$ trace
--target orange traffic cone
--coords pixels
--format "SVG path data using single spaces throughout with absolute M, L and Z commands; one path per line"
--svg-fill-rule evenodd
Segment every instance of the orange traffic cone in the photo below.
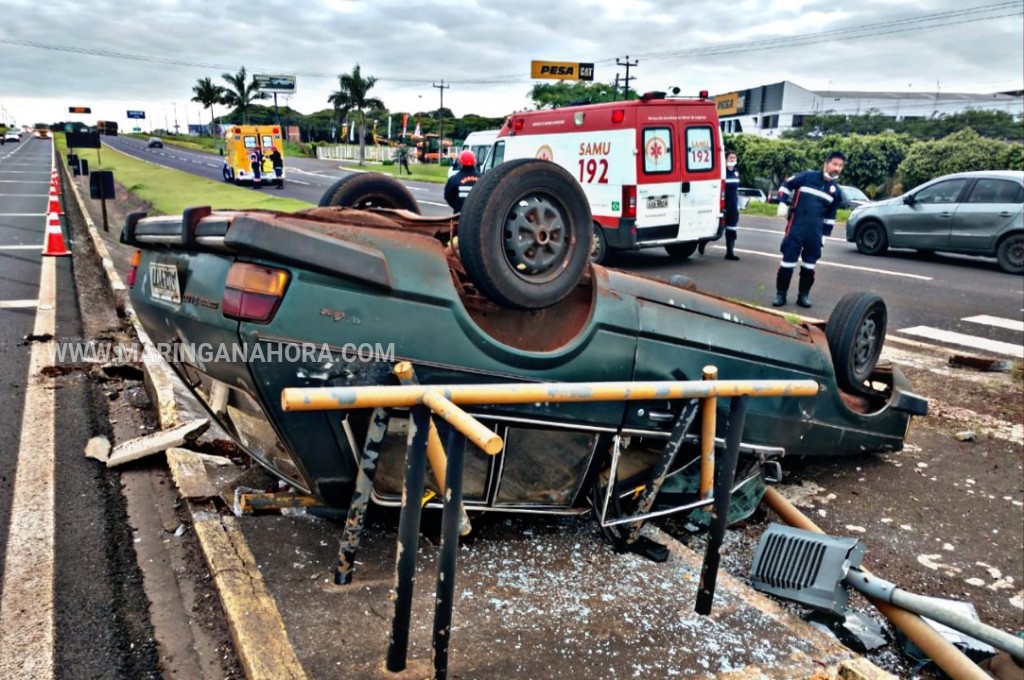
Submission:
M 56 188 L 51 187 L 49 194 L 49 205 L 47 211 L 48 213 L 62 215 L 64 215 Z
M 42 252 L 42 256 L 67 256 L 72 253 L 67 249 L 62 230 L 59 215 L 53 212 L 49 213 L 47 224 L 45 238 L 44 248 Z

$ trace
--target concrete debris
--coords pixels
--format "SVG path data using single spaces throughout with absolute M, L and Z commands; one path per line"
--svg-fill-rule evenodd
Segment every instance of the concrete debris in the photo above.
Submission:
M 955 433 L 955 438 L 961 442 L 971 442 L 976 440 L 976 433 L 971 430 L 966 430 Z
M 226 466 L 235 467 L 231 461 L 225 458 L 191 451 L 187 449 L 174 447 L 167 450 L 167 460 L 174 482 L 183 498 L 188 499 L 201 499 L 215 497 L 219 495 L 224 484 L 238 476 L 240 470 L 233 473 Z M 216 469 L 228 469 L 227 477 L 219 473 L 212 474 L 207 468 L 207 464 Z
M 209 420 L 204 419 L 180 425 L 171 429 L 157 432 L 139 437 L 117 445 L 107 462 L 107 467 L 112 467 L 143 458 L 184 444 L 188 438 L 198 436 L 209 427 Z
M 90 439 L 85 448 L 85 456 L 91 458 L 107 463 L 111 449 L 111 445 L 106 436 L 98 436 Z
M 1007 360 L 1002 360 L 989 357 L 983 357 L 968 355 L 954 355 L 949 357 L 949 365 L 953 367 L 965 368 L 969 368 L 985 372 L 994 372 L 1009 373 L 1012 369 L 1012 362 Z

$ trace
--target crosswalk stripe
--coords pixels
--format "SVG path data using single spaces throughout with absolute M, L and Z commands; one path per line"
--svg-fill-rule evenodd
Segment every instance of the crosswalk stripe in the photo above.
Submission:
M 962 319 L 965 321 L 997 327 L 1015 331 L 1024 332 L 1024 321 L 1004 318 L 987 315 L 976 315 L 978 316 L 969 317 Z
M 38 306 L 38 300 L 32 299 L 26 299 L 24 300 L 0 300 L 0 309 L 31 308 Z
M 971 335 L 924 326 L 917 326 L 899 330 L 900 333 L 923 337 L 933 340 L 972 348 L 976 350 L 1011 356 L 1024 359 L 1024 346 L 1017 344 L 997 341 Z

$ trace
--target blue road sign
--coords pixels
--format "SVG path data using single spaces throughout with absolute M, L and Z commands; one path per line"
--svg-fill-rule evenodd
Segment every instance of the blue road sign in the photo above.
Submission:
M 127 110 L 127 117 L 130 119 L 145 119 L 145 111 Z

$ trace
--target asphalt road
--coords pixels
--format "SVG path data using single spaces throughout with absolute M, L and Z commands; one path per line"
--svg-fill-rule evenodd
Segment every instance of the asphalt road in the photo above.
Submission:
M 52 365 L 47 340 L 27 341 L 25 337 L 37 330 L 36 317 L 53 318 L 53 342 L 74 342 L 82 340 L 81 318 L 76 298 L 71 257 L 42 257 L 52 158 L 52 141 L 26 139 L 19 144 L 6 144 L 0 151 L 0 380 L 0 406 L 6 423 L 0 434 L 0 677 L 111 678 L 158 677 L 156 650 L 132 543 L 132 534 L 117 480 L 95 461 L 83 457 L 84 446 L 92 435 L 109 430 L 105 405 L 84 373 L 44 379 L 39 368 Z
M 883 258 L 860 255 L 853 244 L 845 241 L 845 225 L 840 224 L 826 241 L 811 297 L 813 306 L 809 311 L 795 306 L 796 276 L 790 288 L 790 304 L 781 310 L 825 321 L 843 294 L 852 291 L 872 291 L 883 297 L 889 310 L 889 337 L 945 346 L 951 350 L 1009 359 L 1024 359 L 1024 278 L 1001 273 L 994 259 L 940 254 L 924 256 L 912 251 L 891 251 Z M 663 279 L 679 273 L 690 277 L 706 292 L 768 307 L 774 295 L 774 283 L 784 225 L 783 219 L 743 215 L 740 221 L 739 262 L 724 261 L 724 241 L 709 245 L 704 256 L 697 254 L 682 263 L 669 259 L 662 248 L 618 255 L 611 265 Z M 222 162 L 219 156 L 171 147 L 148 149 L 144 140 L 125 137 L 105 137 L 103 143 L 134 156 L 213 179 L 222 179 Z M 305 158 L 288 158 L 288 180 L 279 194 L 315 203 L 334 181 L 349 174 L 339 163 Z M 442 185 L 403 180 L 419 201 L 425 215 L 443 215 L 452 213 L 442 200 Z

